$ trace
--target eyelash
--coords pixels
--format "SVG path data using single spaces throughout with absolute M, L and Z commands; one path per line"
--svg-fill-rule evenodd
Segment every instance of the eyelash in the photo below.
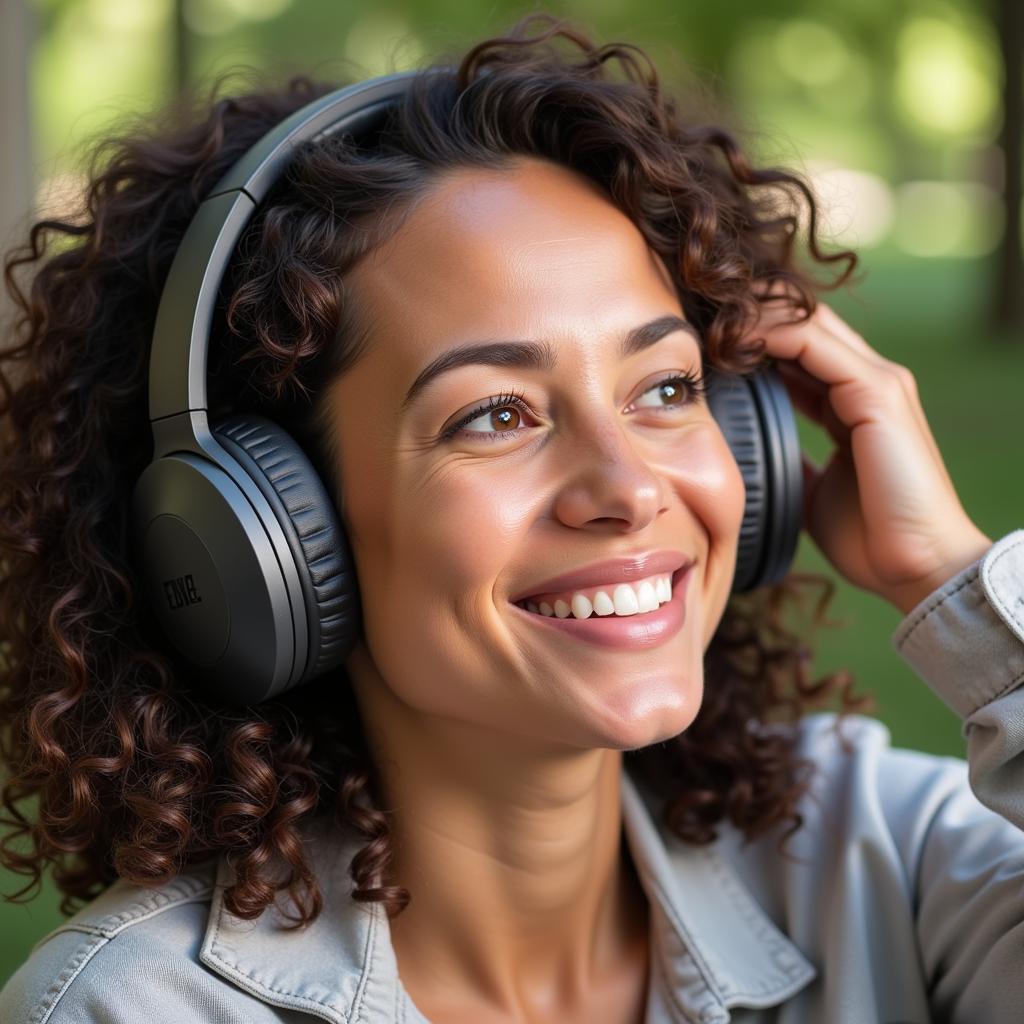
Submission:
M 493 396 L 447 429 L 441 437 L 441 441 L 447 441 L 457 434 L 463 426 L 489 411 L 507 406 L 512 406 L 528 412 L 524 398 L 524 393 L 520 391 L 514 391 Z M 682 381 L 690 391 L 690 396 L 682 405 L 686 406 L 694 404 L 707 390 L 707 380 L 702 375 L 674 373 L 649 386 L 642 394 L 670 383 Z M 508 431 L 472 432 L 472 437 L 490 441 L 499 440 L 507 436 L 519 432 L 517 428 Z

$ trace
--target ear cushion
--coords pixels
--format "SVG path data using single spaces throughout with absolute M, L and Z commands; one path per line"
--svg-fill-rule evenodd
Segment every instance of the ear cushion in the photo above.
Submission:
M 217 421 L 211 428 L 218 441 L 249 472 L 276 512 L 294 557 L 305 599 L 309 638 L 309 655 L 305 671 L 291 685 L 298 685 L 343 663 L 357 637 L 360 618 L 358 588 L 348 542 L 327 489 L 302 448 L 283 428 L 265 417 L 250 413 L 233 413 Z
M 746 500 L 739 538 L 732 593 L 740 593 L 781 580 L 790 571 L 800 536 L 803 487 L 799 439 L 793 409 L 780 374 L 768 363 L 749 376 L 724 375 L 709 369 L 708 404 L 735 458 L 744 481 Z
M 721 374 L 709 369 L 706 373 L 709 383 L 707 398 L 710 409 L 739 467 L 745 488 L 745 506 L 738 539 L 736 567 L 732 583 L 732 593 L 741 593 L 757 585 L 758 568 L 762 561 L 767 526 L 769 494 L 763 436 L 748 383 L 744 378 Z

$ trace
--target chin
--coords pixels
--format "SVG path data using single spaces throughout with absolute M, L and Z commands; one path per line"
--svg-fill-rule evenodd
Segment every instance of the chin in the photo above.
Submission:
M 595 745 L 618 750 L 636 750 L 674 738 L 690 727 L 699 712 L 703 694 L 703 673 L 695 684 L 687 684 L 682 690 L 677 683 L 648 693 L 633 692 L 623 695 L 623 702 L 607 708 L 607 716 L 598 728 L 604 737 Z

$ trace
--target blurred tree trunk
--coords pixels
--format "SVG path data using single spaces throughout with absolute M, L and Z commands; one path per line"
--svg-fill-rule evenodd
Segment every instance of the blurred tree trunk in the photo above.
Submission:
M 999 327 L 1024 330 L 1024 250 L 1022 246 L 1022 202 L 1024 198 L 1024 88 L 1024 4 L 1019 0 L 997 0 L 997 25 L 1004 65 L 1003 123 L 999 142 L 1004 158 L 1004 193 L 1006 217 L 1006 228 L 998 255 L 999 264 L 995 315 Z
M 184 13 L 185 0 L 174 0 L 173 21 L 173 37 L 174 52 L 173 56 L 174 72 L 174 93 L 180 95 L 186 89 L 190 80 L 191 60 L 191 47 L 192 39 Z
M 3 144 L 0 148 L 0 246 L 4 251 L 18 240 L 20 232 L 26 225 L 33 208 L 33 160 L 29 92 L 29 62 L 33 39 L 34 24 L 27 0 L 4 0 L 0 5 L 0 123 L 3 127 Z M 6 318 L 10 311 L 6 290 L 0 288 L 0 317 Z

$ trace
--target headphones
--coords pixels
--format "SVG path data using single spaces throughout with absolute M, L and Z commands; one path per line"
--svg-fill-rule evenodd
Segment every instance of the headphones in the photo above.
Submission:
M 165 638 L 203 680 L 204 691 L 225 704 L 242 706 L 266 700 L 342 665 L 357 638 L 360 624 L 359 593 L 349 546 L 328 490 L 298 443 L 275 422 L 254 413 L 234 412 L 210 424 L 207 409 L 207 363 L 209 334 L 219 285 L 243 231 L 274 182 L 282 175 L 295 145 L 343 132 L 358 136 L 379 126 L 417 72 L 408 70 L 349 85 L 311 102 L 273 128 L 241 157 L 201 203 L 176 252 L 161 296 L 149 357 L 149 415 L 154 445 L 152 459 L 135 483 L 129 522 L 131 556 L 145 600 Z M 710 373 L 707 400 L 743 475 L 747 498 L 732 589 L 735 594 L 781 579 L 791 566 L 800 530 L 802 487 L 799 443 L 790 398 L 776 371 L 765 365 L 748 378 Z

